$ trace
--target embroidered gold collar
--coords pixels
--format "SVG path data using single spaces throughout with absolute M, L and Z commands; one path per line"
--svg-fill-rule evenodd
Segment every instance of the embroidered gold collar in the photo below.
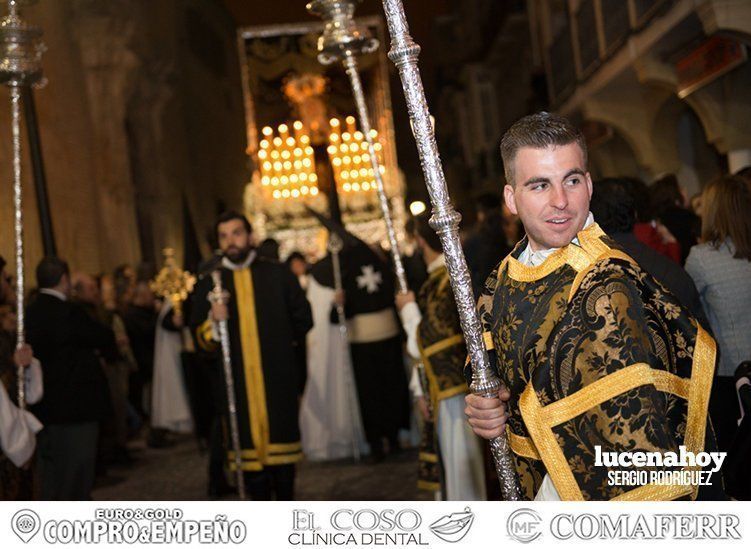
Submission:
M 526 239 L 520 243 L 514 251 L 506 259 L 508 266 L 508 277 L 520 282 L 530 282 L 540 280 L 567 264 L 578 272 L 582 271 L 592 264 L 599 257 L 610 249 L 600 238 L 606 235 L 596 223 L 592 223 L 591 225 L 577 234 L 579 244 L 572 243 L 555 251 L 541 264 L 533 267 L 525 265 L 515 258 L 526 243 Z M 498 269 L 500 274 L 503 269 Z

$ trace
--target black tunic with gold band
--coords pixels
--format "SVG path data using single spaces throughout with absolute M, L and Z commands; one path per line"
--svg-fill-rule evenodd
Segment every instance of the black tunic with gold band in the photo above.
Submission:
M 697 486 L 683 484 L 622 486 L 610 481 L 607 467 L 595 465 L 597 446 L 601 452 L 678 452 L 681 445 L 694 454 L 715 443 L 706 415 L 716 356 L 715 342 L 673 297 L 593 224 L 578 234 L 578 245 L 573 243 L 554 252 L 539 267 L 527 267 L 517 260 L 527 243 L 524 239 L 490 276 L 478 304 L 486 345 L 493 350 L 502 381 L 511 391 L 507 434 L 525 496 L 533 499 L 547 473 L 562 500 L 661 500 L 697 498 Z
M 220 268 L 223 286 L 230 294 L 228 326 L 243 470 L 258 471 L 267 466 L 294 463 L 302 459 L 302 453 L 298 420 L 298 400 L 303 391 L 305 376 L 295 355 L 294 341 L 300 341 L 312 326 L 312 317 L 310 307 L 296 277 L 283 265 L 256 258 L 248 267 L 232 270 L 224 266 Z M 206 276 L 199 283 L 193 295 L 191 322 L 199 346 L 203 351 L 218 354 L 220 349 L 212 323 L 208 318 L 210 307 L 207 296 L 213 287 L 212 277 Z M 227 443 L 229 467 L 234 470 L 234 452 Z
M 425 384 L 429 390 L 426 397 L 430 399 L 431 418 L 424 423 L 420 446 L 419 461 L 418 488 L 436 491 L 440 489 L 442 473 L 441 472 L 437 438 L 435 430 L 438 419 L 439 404 L 444 399 L 469 392 L 463 373 L 463 368 L 466 357 L 466 349 L 460 326 L 458 313 L 450 284 L 448 273 L 445 266 L 441 266 L 430 273 L 429 277 L 420 290 L 417 302 L 422 315 L 422 319 L 417 330 L 417 340 L 423 366 Z

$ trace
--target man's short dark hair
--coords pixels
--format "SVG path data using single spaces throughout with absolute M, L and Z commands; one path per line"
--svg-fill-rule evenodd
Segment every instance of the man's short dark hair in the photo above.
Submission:
M 583 153 L 585 166 L 587 162 L 587 148 L 583 134 L 567 119 L 561 116 L 544 111 L 523 117 L 511 126 L 503 136 L 500 148 L 504 166 L 504 171 L 507 184 L 514 186 L 514 177 L 513 166 L 516 155 L 520 149 L 525 147 L 541 149 L 551 146 L 564 146 L 574 143 L 578 144 Z
M 69 276 L 70 273 L 68 263 L 59 258 L 48 256 L 41 260 L 36 269 L 36 274 L 37 284 L 39 288 L 53 288 L 59 284 L 64 274 Z
M 596 222 L 608 234 L 628 233 L 632 232 L 636 219 L 636 210 L 634 197 L 629 191 L 629 182 L 618 178 L 605 178 L 594 183 L 592 197 L 590 203 L 590 209 Z
M 280 259 L 280 246 L 279 242 L 272 238 L 265 238 L 258 247 L 257 252 L 259 257 L 260 257 L 278 262 Z
M 307 261 L 304 255 L 299 251 L 296 250 L 291 252 L 288 256 L 285 261 L 286 264 L 289 265 L 295 260 L 299 260 L 304 262 L 308 262 Z
M 218 238 L 218 231 L 219 225 L 235 219 L 240 220 L 245 228 L 248 234 L 252 234 L 252 227 L 250 223 L 246 217 L 242 214 L 234 210 L 230 210 L 221 214 L 216 220 L 214 226 L 214 235 Z
M 429 225 L 430 215 L 426 212 L 414 217 L 415 222 L 414 229 L 414 233 L 424 239 L 425 241 L 431 249 L 437 252 L 442 252 L 442 247 L 440 239 L 434 229 Z

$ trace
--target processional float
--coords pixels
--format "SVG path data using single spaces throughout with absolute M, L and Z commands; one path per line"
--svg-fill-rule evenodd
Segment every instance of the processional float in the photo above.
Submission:
M 25 344 L 24 313 L 24 285 L 25 287 L 23 200 L 20 112 L 23 89 L 42 81 L 41 56 L 46 48 L 41 41 L 41 30 L 28 24 L 21 19 L 19 12 L 19 0 L 7 0 L 8 14 L 0 20 L 0 82 L 10 87 L 11 99 L 12 163 L 13 167 L 15 260 L 16 264 L 16 306 L 17 310 L 16 343 L 17 349 Z M 19 366 L 17 374 L 18 407 L 25 408 L 24 368 Z

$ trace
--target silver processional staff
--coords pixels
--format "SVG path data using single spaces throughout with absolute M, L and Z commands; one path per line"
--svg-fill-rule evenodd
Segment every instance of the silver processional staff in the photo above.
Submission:
M 237 411 L 232 367 L 230 343 L 227 320 L 216 321 L 219 332 L 222 354 L 222 358 L 227 397 L 231 442 L 233 448 L 238 492 L 240 499 L 246 499 L 245 487 L 242 466 L 241 448 L 237 418 Z M 208 300 L 213 304 L 227 305 L 230 293 L 223 289 L 220 270 L 213 270 L 212 275 L 214 286 L 208 296 Z

